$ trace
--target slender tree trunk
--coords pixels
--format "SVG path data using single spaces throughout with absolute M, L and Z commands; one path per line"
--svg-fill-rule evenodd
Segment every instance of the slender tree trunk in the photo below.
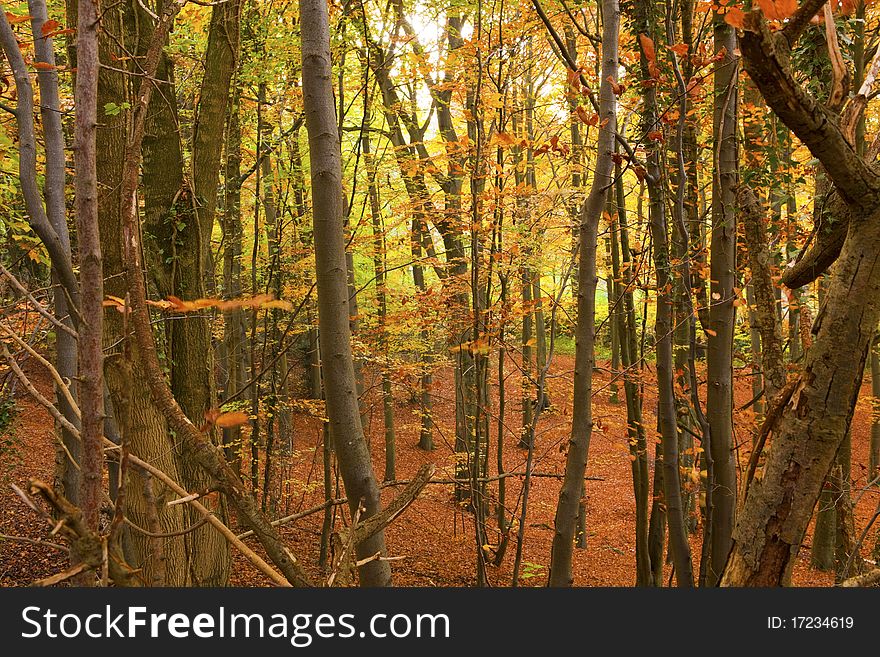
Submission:
M 352 514 L 364 520 L 380 511 L 379 491 L 364 438 L 357 395 L 349 322 L 349 300 L 343 232 L 343 198 L 340 148 L 338 140 L 331 72 L 329 20 L 327 5 L 323 0 L 300 0 L 300 17 L 302 29 L 303 99 L 309 136 L 318 300 L 326 400 L 330 429 Z M 367 586 L 388 586 L 392 580 L 388 561 L 373 558 L 359 568 L 361 584 Z M 384 532 L 380 531 L 356 547 L 358 559 L 386 555 Z
M 632 287 L 633 283 L 632 266 L 627 227 L 626 198 L 623 186 L 622 167 L 617 163 L 615 171 L 616 213 L 612 214 L 611 241 L 612 270 L 615 290 L 615 305 L 619 308 L 616 318 L 618 329 L 624 390 L 627 409 L 627 428 L 636 512 L 635 527 L 636 561 L 636 586 L 651 586 L 651 562 L 648 550 L 648 515 L 649 499 L 647 449 L 645 431 L 642 422 L 642 402 L 638 377 L 638 350 Z M 624 259 L 621 264 L 621 251 Z
M 239 180 L 241 173 L 241 137 L 239 92 L 235 88 L 228 112 L 227 126 L 225 180 L 225 199 L 221 226 L 225 245 L 223 256 L 223 298 L 228 299 L 239 298 L 242 294 L 242 276 L 243 232 L 241 218 L 241 186 Z M 223 351 L 226 376 L 223 394 L 224 400 L 238 393 L 245 383 L 245 322 L 243 310 L 235 308 L 224 315 Z M 240 426 L 223 429 L 223 445 L 226 458 L 237 474 L 241 475 L 242 451 L 242 434 Z
M 736 230 L 734 188 L 737 180 L 737 64 L 734 55 L 737 45 L 735 30 L 717 12 L 713 18 L 715 53 L 726 53 L 715 65 L 714 85 L 712 217 L 710 283 L 710 304 L 707 338 L 707 417 L 711 436 L 710 447 L 713 464 L 713 479 L 706 484 L 712 487 L 710 561 L 706 570 L 706 585 L 714 586 L 720 577 L 730 549 L 736 503 L 736 469 L 733 446 L 733 390 L 732 363 L 735 310 L 736 260 Z
M 391 382 L 388 372 L 390 357 L 389 335 L 387 327 L 386 254 L 384 224 L 381 209 L 375 159 L 372 148 L 369 130 L 370 122 L 369 110 L 365 115 L 363 121 L 366 128 L 363 133 L 362 148 L 368 179 L 368 192 L 373 239 L 373 260 L 378 318 L 378 339 L 380 355 L 384 362 L 382 370 L 382 393 L 385 440 L 385 463 L 384 480 L 389 481 L 396 479 L 396 450 L 393 397 Z
M 872 343 L 870 356 L 872 391 L 872 412 L 871 435 L 869 449 L 869 467 L 867 475 L 868 482 L 876 479 L 880 474 L 880 352 L 880 346 L 876 337 Z
M 98 7 L 94 0 L 80 0 L 78 8 L 77 35 L 77 74 L 75 88 L 74 164 L 76 175 L 74 208 L 77 220 L 77 239 L 79 255 L 81 297 L 79 309 L 82 320 L 78 327 L 79 404 L 82 416 L 80 432 L 82 443 L 81 476 L 79 502 L 85 523 L 96 533 L 102 499 L 103 457 L 104 388 L 102 337 L 103 313 L 103 272 L 98 213 L 96 130 L 98 121 L 98 78 L 99 74 Z M 95 581 L 92 575 L 79 580 L 83 586 Z
M 48 222 L 57 234 L 68 261 L 72 261 L 70 240 L 66 216 L 65 197 L 66 167 L 65 144 L 60 106 L 58 80 L 53 37 L 43 36 L 42 27 L 48 19 L 46 0 L 29 0 L 28 7 L 31 19 L 35 60 L 49 65 L 36 71 L 40 95 L 40 116 L 45 152 L 45 161 L 43 194 Z M 75 400 L 77 396 L 77 350 L 76 337 L 65 331 L 57 331 L 55 343 L 55 366 L 62 378 L 70 382 L 70 392 Z M 52 282 L 55 287 L 53 298 L 55 315 L 69 327 L 74 328 L 73 312 L 57 271 L 57 266 L 53 264 Z M 80 472 L 67 458 L 65 453 L 63 460 L 62 485 L 65 496 L 74 504 L 78 503 Z M 80 442 L 66 429 L 58 427 L 65 450 L 79 463 L 81 456 Z M 79 427 L 79 419 L 67 401 L 67 397 L 56 390 L 56 403 L 63 416 L 74 426 Z
M 618 74 L 618 48 L 620 13 L 617 0 L 603 0 L 602 82 L 599 93 L 599 120 L 606 123 L 597 140 L 597 158 L 591 190 L 582 210 L 579 229 L 580 249 L 578 296 L 578 323 L 575 358 L 574 401 L 571 436 L 569 440 L 564 480 L 560 491 L 555 520 L 555 531 L 553 539 L 549 580 L 550 586 L 572 586 L 572 555 L 578 510 L 587 462 L 592 426 L 592 376 L 594 357 L 596 258 L 598 226 L 604 208 L 609 186 L 612 182 L 614 138 L 617 129 L 616 112 L 616 100 L 611 83 L 616 82 Z
M 419 379 L 419 411 L 420 419 L 419 448 L 431 452 L 434 448 L 432 426 L 432 403 L 431 394 L 432 376 L 430 360 L 429 330 L 425 327 L 420 331 L 421 345 L 421 352 L 419 356 L 422 363 Z M 427 290 L 423 266 L 421 264 L 423 239 L 431 237 L 424 235 L 421 220 L 417 217 L 412 220 L 410 238 L 414 265 L 412 269 L 413 282 L 420 296 L 424 295 Z

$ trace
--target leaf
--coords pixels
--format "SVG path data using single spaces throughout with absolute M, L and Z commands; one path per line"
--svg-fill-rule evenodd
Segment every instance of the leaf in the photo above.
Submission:
M 15 24 L 25 22 L 31 20 L 33 16 L 27 15 L 22 16 L 10 13 L 11 12 L 6 12 L 7 21 L 11 24 Z
M 41 33 L 44 38 L 54 31 L 60 27 L 60 23 L 53 19 L 49 19 L 43 23 L 41 29 Z
M 683 43 L 670 46 L 670 50 L 680 56 L 684 56 L 688 54 L 689 48 L 690 47 L 686 44 Z
M 625 85 L 619 84 L 614 80 L 612 76 L 608 76 L 607 80 L 610 84 L 614 94 L 619 97 L 625 90 Z
M 157 307 L 163 310 L 168 310 L 173 308 L 173 304 L 166 300 L 161 300 L 157 301 L 153 300 L 146 300 L 146 304 L 152 306 Z
M 47 62 L 38 61 L 40 62 L 34 62 L 33 66 L 38 70 L 42 70 L 46 71 L 53 70 L 57 70 L 58 67 Z
M 590 118 L 586 110 L 583 106 L 578 106 L 575 111 L 575 113 L 579 120 L 584 123 L 590 125 Z
M 781 19 L 777 12 L 777 8 L 773 0 L 757 0 L 762 12 L 767 19 L 773 21 L 781 20 Z
M 639 34 L 639 39 L 644 55 L 649 62 L 654 62 L 656 59 L 656 53 L 653 40 L 645 34 Z
M 125 313 L 125 308 L 126 304 L 125 300 L 117 296 L 107 295 L 105 299 L 101 302 L 103 307 L 112 307 L 121 313 Z
M 736 7 L 730 7 L 724 15 L 725 22 L 735 28 L 742 29 L 745 16 L 743 11 Z
M 777 11 L 781 17 L 783 19 L 791 17 L 798 9 L 798 4 L 797 0 L 776 0 L 776 5 Z
M 652 141 L 664 143 L 665 139 L 663 133 L 663 132 L 658 130 L 659 131 L 652 131 L 648 132 L 647 137 Z
M 715 337 L 717 336 L 717 332 L 711 329 L 704 329 L 704 332 L 710 336 Z
M 285 310 L 289 311 L 293 309 L 293 304 L 288 301 L 282 300 L 272 300 L 261 304 L 261 308 L 266 309 L 278 309 Z
M 191 312 L 200 310 L 214 305 L 214 302 L 208 299 L 198 299 L 194 301 L 184 301 L 177 297 L 172 295 L 169 295 L 166 300 L 172 304 L 172 309 L 181 312 Z
M 59 36 L 74 34 L 77 30 L 74 28 L 66 28 L 51 32 L 45 35 L 47 39 L 52 37 Z
M 498 144 L 503 147 L 509 147 L 515 145 L 516 141 L 513 136 L 506 132 L 498 132 L 494 137 L 494 141 Z
M 248 414 L 241 411 L 235 411 L 231 412 L 221 413 L 215 420 L 214 424 L 221 428 L 229 428 L 246 424 L 249 420 Z

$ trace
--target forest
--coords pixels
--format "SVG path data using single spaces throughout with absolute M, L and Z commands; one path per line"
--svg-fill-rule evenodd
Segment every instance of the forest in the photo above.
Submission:
M 880 111 L 880 7 L 871 0 L 210 0 L 3 0 L 0 33 L 0 586 L 279 587 L 675 587 L 880 586 Z

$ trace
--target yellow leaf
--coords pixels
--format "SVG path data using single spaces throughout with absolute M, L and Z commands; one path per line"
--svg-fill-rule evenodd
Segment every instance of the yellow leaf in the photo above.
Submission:
M 265 302 L 260 306 L 265 309 L 279 309 L 289 311 L 293 309 L 293 304 L 287 301 L 283 300 L 274 300 Z

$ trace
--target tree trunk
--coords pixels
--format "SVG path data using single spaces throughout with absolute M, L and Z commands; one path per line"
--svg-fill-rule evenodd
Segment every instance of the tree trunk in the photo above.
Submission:
M 180 481 L 177 453 L 164 416 L 150 397 L 136 342 L 129 336 L 130 327 L 125 317 L 118 312 L 107 312 L 104 319 L 104 343 L 108 348 L 103 365 L 117 426 L 131 453 L 156 466 L 176 481 Z M 106 294 L 124 298 L 129 293 L 124 278 L 124 239 L 122 227 L 120 189 L 127 132 L 125 117 L 104 115 L 98 127 L 96 138 L 97 149 L 102 155 L 97 162 L 99 217 Z M 165 533 L 181 532 L 187 525 L 186 513 L 182 505 L 168 507 L 166 503 L 176 495 L 157 480 L 152 483 L 152 496 L 145 493 L 142 476 L 131 476 L 126 495 L 126 515 L 140 527 L 149 527 L 154 520 Z M 189 583 L 185 538 L 181 535 L 159 540 L 166 573 L 161 578 L 167 586 L 183 586 Z M 156 581 L 163 566 L 156 559 L 155 541 L 132 531 L 128 541 L 131 551 L 127 556 L 132 565 L 143 569 L 143 577 L 148 582 Z M 117 42 L 109 36 L 123 34 L 124 6 L 107 9 L 102 15 L 101 57 L 103 61 L 118 61 L 123 55 Z M 98 106 L 103 108 L 112 103 L 119 107 L 130 100 L 125 73 L 102 68 L 99 75 Z
M 77 73 L 75 86 L 74 166 L 76 171 L 75 199 L 81 292 L 79 310 L 82 319 L 78 327 L 79 404 L 82 416 L 80 432 L 82 444 L 81 473 L 79 501 L 86 527 L 97 533 L 102 497 L 103 463 L 104 384 L 102 340 L 103 313 L 103 274 L 98 213 L 98 185 L 96 139 L 99 70 L 98 7 L 94 0 L 81 0 L 78 7 L 77 38 Z M 95 583 L 94 575 L 89 574 L 77 580 L 83 585 Z
M 329 21 L 327 5 L 323 0 L 301 0 L 303 95 L 310 150 L 315 250 L 322 357 L 327 409 L 331 434 L 353 517 L 358 515 L 362 521 L 380 511 L 379 491 L 364 438 L 357 395 L 349 322 L 349 304 L 343 231 L 343 198 L 340 148 L 338 139 L 331 74 Z M 361 584 L 367 586 L 388 586 L 392 580 L 388 561 L 373 558 L 359 568 Z M 384 532 L 380 531 L 358 545 L 356 550 L 359 560 L 386 555 Z
M 616 99 L 612 87 L 618 76 L 618 48 L 620 13 L 617 0 L 603 0 L 602 80 L 599 92 L 599 120 L 606 123 L 597 140 L 597 158 L 591 190 L 580 215 L 579 237 L 580 243 L 578 282 L 578 323 L 575 354 L 574 399 L 571 436 L 569 440 L 565 472 L 557 506 L 548 582 L 552 586 L 569 586 L 573 585 L 572 562 L 572 551 L 592 429 L 592 375 L 594 362 L 596 266 L 597 234 L 609 187 L 612 181 L 614 138 L 617 129 L 616 112 Z
M 736 503 L 736 469 L 733 446 L 733 382 L 732 363 L 735 310 L 736 262 L 736 224 L 734 189 L 737 179 L 737 66 L 734 54 L 737 44 L 735 31 L 717 12 L 713 17 L 715 53 L 726 53 L 715 65 L 714 84 L 713 146 L 712 227 L 710 246 L 710 305 L 707 338 L 707 418 L 709 425 L 713 476 L 707 485 L 712 487 L 712 506 L 709 519 L 711 539 L 709 561 L 706 570 L 706 585 L 714 586 L 720 577 L 730 549 Z

